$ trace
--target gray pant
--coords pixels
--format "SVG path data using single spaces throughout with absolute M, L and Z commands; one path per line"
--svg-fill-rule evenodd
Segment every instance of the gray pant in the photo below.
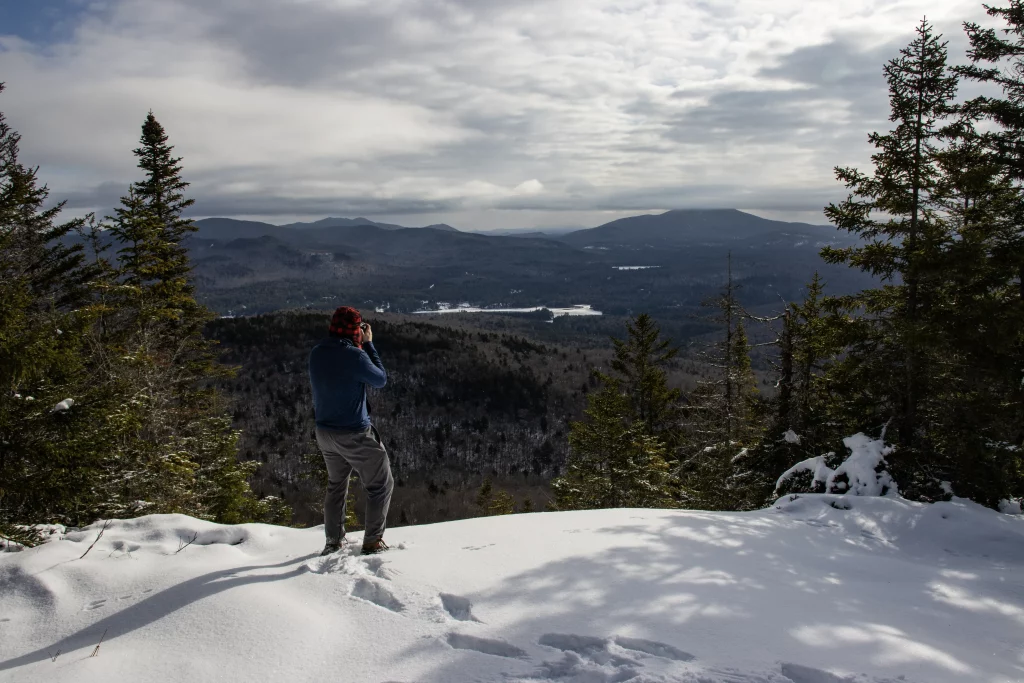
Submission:
M 387 452 L 376 436 L 372 427 L 362 432 L 340 432 L 316 427 L 316 438 L 323 455 L 328 472 L 328 485 L 324 503 L 325 531 L 327 539 L 342 539 L 345 534 L 344 524 L 350 476 L 355 471 L 368 496 L 365 523 L 364 544 L 383 537 L 394 484 Z

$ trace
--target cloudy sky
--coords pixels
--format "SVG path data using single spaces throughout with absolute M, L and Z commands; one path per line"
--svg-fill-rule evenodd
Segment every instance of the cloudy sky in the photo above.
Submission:
M 975 0 L 604 0 L 4 0 L 0 2 L 0 110 L 23 136 L 22 157 L 75 213 L 110 209 L 136 174 L 132 152 L 148 109 L 163 123 L 183 161 L 198 216 L 221 215 L 275 221 L 358 215 L 410 225 L 444 222 L 469 230 L 596 225 L 624 215 L 678 208 L 739 208 L 773 218 L 823 223 L 822 206 L 843 195 L 830 170 L 837 165 L 867 165 L 866 133 L 887 128 L 887 98 L 881 68 L 907 42 L 924 14 L 950 39 L 951 61 L 963 61 L 962 20 L 988 21 Z

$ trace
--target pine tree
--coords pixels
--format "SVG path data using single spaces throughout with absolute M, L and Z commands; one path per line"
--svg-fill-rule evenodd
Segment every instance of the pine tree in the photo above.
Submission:
M 111 232 L 118 240 L 117 265 L 107 301 L 114 313 L 107 317 L 105 341 L 110 345 L 111 373 L 118 377 L 134 411 L 127 410 L 126 420 L 134 426 L 131 440 L 120 448 L 122 462 L 110 486 L 122 500 L 146 500 L 148 512 L 182 512 L 226 522 L 246 521 L 269 511 L 281 513 L 274 505 L 261 505 L 252 495 L 246 479 L 256 465 L 237 462 L 237 435 L 226 416 L 226 407 L 210 381 L 227 376 L 228 370 L 217 363 L 214 345 L 203 337 L 203 328 L 214 316 L 196 301 L 185 239 L 196 227 L 180 214 L 194 203 L 183 195 L 188 185 L 181 177 L 180 158 L 173 157 L 166 133 L 151 112 L 142 127 L 141 143 L 135 152 L 145 176 L 131 187 L 111 221 Z
M 570 424 L 570 456 L 565 475 L 553 482 L 556 509 L 585 509 L 619 507 L 674 507 L 676 485 L 668 464 L 671 458 L 666 440 L 674 439 L 673 418 L 678 392 L 668 387 L 664 367 L 676 353 L 667 340 L 661 340 L 658 328 L 649 316 L 641 315 L 627 324 L 627 340 L 614 340 L 615 356 L 612 366 L 616 376 L 596 372 L 602 387 L 588 396 L 587 420 Z
M 923 437 L 923 415 L 933 391 L 940 354 L 929 328 L 941 293 L 943 253 L 951 237 L 938 200 L 941 173 L 939 157 L 944 129 L 950 116 L 958 78 L 948 72 L 946 45 L 924 19 L 917 28 L 917 37 L 885 66 L 894 128 L 886 134 L 872 133 L 868 139 L 877 150 L 873 155 L 874 171 L 871 175 L 849 168 L 837 168 L 836 175 L 852 192 L 844 202 L 827 206 L 825 214 L 836 227 L 859 236 L 867 243 L 843 249 L 825 248 L 821 253 L 827 262 L 848 264 L 879 277 L 885 285 L 831 302 L 835 307 L 854 314 L 832 318 L 841 324 L 847 353 L 830 375 L 843 390 L 847 419 L 863 429 L 879 429 L 891 422 L 890 434 L 899 448 L 893 465 L 904 477 L 898 479 L 908 490 L 921 485 L 930 446 Z
M 19 137 L 0 115 L 0 445 L 0 535 L 11 537 L 11 525 L 44 522 L 80 523 L 97 504 L 94 483 L 107 448 L 106 393 L 93 379 L 86 334 L 92 321 L 88 305 L 90 284 L 97 271 L 85 263 L 81 245 L 69 245 L 69 236 L 83 227 L 83 219 L 58 223 L 63 203 L 44 210 L 49 190 L 38 184 L 36 169 L 26 168 L 19 160 Z

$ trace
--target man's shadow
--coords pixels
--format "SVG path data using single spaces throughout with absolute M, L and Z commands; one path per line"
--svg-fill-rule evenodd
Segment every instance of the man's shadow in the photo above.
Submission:
M 97 644 L 105 632 L 104 643 L 150 624 L 192 603 L 237 586 L 278 581 L 296 577 L 308 570 L 304 563 L 318 554 L 314 554 L 272 565 L 255 565 L 212 572 L 174 585 L 139 602 L 82 629 L 49 646 L 18 657 L 0 662 L 0 672 L 51 658 L 51 652 L 70 652 L 79 648 Z M 290 571 L 267 575 L 262 574 L 243 576 L 236 576 L 247 571 L 283 568 L 295 564 L 299 565 Z

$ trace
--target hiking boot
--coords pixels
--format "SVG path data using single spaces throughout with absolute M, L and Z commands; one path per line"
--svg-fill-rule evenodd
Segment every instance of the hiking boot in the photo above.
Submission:
M 329 537 L 323 550 L 320 554 L 320 556 L 326 556 L 340 551 L 345 543 L 344 539 L 330 539 Z
M 382 538 L 377 538 L 363 543 L 361 554 L 365 555 L 376 554 L 389 549 L 389 546 L 384 542 Z

